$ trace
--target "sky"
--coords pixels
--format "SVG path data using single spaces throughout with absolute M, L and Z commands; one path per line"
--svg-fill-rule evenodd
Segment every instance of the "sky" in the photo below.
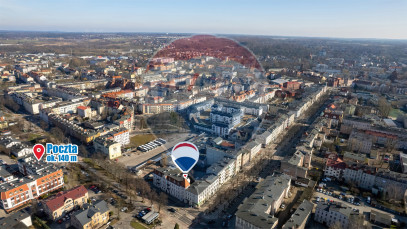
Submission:
M 320 37 L 355 38 L 376 38 L 407 39 L 407 0 L 244 0 L 108 0 L 0 0 L 0 30 L 51 31 L 80 32 L 157 32 L 180 33 L 233 34 Z

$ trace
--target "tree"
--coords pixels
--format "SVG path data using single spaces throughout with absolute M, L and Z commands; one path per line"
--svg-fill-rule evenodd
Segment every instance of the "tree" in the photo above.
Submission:
M 5 147 L 4 145 L 0 145 L 0 152 L 6 155 L 10 156 L 11 150 L 10 149 Z
M 11 97 L 7 97 L 7 99 L 5 101 L 5 106 L 7 107 L 14 112 L 16 112 L 20 109 L 20 105 L 15 102 Z
M 159 212 L 160 212 L 162 206 L 166 206 L 168 203 L 168 195 L 163 192 L 160 192 L 159 196 L 158 196 Z
M 147 124 L 145 119 L 143 116 L 140 120 L 140 129 L 143 129 L 147 128 Z
M 114 114 L 111 118 L 112 123 L 113 122 L 118 119 L 118 114 Z
M 388 117 L 389 114 L 392 108 L 390 103 L 383 97 L 382 97 L 380 98 L 379 98 L 378 102 L 378 106 L 379 112 L 382 117 Z
M 64 132 L 58 127 L 53 127 L 50 131 L 51 135 L 52 135 L 56 138 L 57 138 L 58 141 L 62 142 L 64 140 L 65 136 Z
M 178 116 L 179 115 L 175 112 L 171 112 L 170 115 L 170 123 L 174 125 L 177 125 L 178 123 L 178 119 L 179 121 Z
M 179 229 L 180 228 L 178 223 L 176 223 L 174 227 L 174 229 Z
M 396 70 L 394 70 L 390 75 L 388 78 L 392 82 L 394 83 L 398 78 L 398 74 Z
M 349 218 L 349 225 L 352 225 L 352 228 L 359 229 L 364 229 L 368 228 L 367 225 L 364 224 L 365 222 L 363 215 L 357 214 L 351 214 Z
M 41 120 L 40 125 L 40 127 L 44 130 L 49 128 L 49 127 L 48 123 L 43 120 Z
M 342 227 L 339 221 L 337 221 L 328 228 L 330 229 L 342 229 Z
M 69 63 L 69 67 L 74 68 L 80 67 L 85 65 L 87 64 L 86 61 L 80 58 L 74 58 L 70 59 Z
M 84 157 L 89 157 L 89 152 L 83 144 L 79 146 L 78 151 L 79 151 L 78 154 L 83 156 Z

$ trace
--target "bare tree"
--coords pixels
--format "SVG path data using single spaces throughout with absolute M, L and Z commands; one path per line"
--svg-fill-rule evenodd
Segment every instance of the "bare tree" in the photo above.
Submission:
M 166 193 L 162 192 L 160 192 L 158 199 L 159 208 L 159 212 L 161 211 L 161 207 L 164 206 L 166 206 L 168 203 L 168 195 Z
M 389 114 L 392 108 L 390 103 L 383 97 L 381 97 L 380 99 L 379 97 L 378 103 L 378 107 L 380 115 L 384 117 L 388 117 Z
M 50 128 L 49 127 L 49 124 L 46 122 L 42 120 L 40 122 L 40 127 L 45 130 L 46 129 Z
M 359 214 L 351 214 L 349 218 L 349 226 L 350 224 L 352 228 L 359 229 L 367 229 L 368 227 L 369 226 L 365 225 L 365 221 L 363 215 Z
M 65 136 L 64 132 L 58 127 L 53 127 L 50 131 L 51 135 L 55 137 L 55 139 L 56 137 L 58 141 L 61 142 L 64 140 Z
M 339 221 L 337 221 L 328 228 L 330 229 L 342 229 L 342 227 Z

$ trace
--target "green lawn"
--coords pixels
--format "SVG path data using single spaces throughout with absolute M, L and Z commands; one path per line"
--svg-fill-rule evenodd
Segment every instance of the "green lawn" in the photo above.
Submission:
M 398 118 L 396 117 L 400 114 L 404 114 L 404 112 L 399 109 L 392 109 L 389 114 L 389 117 L 396 118 Z
M 29 134 L 28 137 L 28 141 L 31 141 L 43 136 L 36 134 Z
M 148 142 L 156 139 L 156 136 L 152 134 L 143 134 L 141 135 L 136 135 L 130 138 L 130 143 L 131 147 L 135 147 L 148 143 Z
M 133 222 L 132 220 L 130 224 L 133 228 L 138 229 L 145 229 L 149 227 L 147 227 L 142 224 L 138 222 L 133 220 Z

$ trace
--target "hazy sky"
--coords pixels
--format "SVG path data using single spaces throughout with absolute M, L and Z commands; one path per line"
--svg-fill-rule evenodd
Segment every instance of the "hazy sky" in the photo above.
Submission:
M 89 32 L 182 32 L 189 33 L 280 35 L 295 36 L 338 37 L 361 38 L 388 38 L 407 39 L 407 0 L 263 0 L 170 0 L 73 0 L 0 0 L 0 30 L 70 31 Z

